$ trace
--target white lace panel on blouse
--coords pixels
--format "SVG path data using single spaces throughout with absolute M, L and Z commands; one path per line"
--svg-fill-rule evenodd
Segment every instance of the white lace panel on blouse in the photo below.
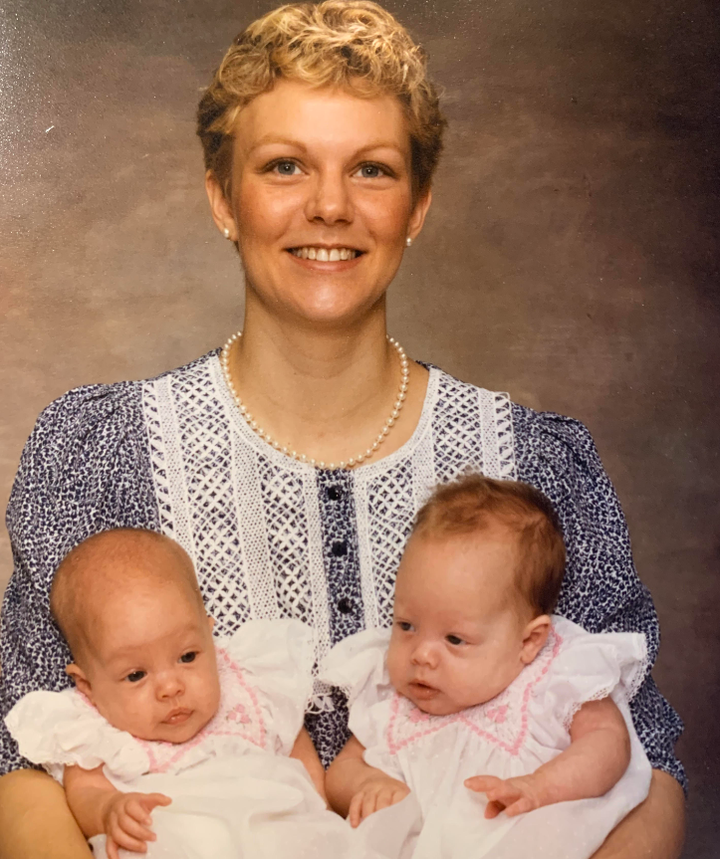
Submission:
M 143 406 L 162 530 L 185 548 L 193 560 L 209 614 L 216 619 L 216 634 L 230 636 L 246 619 L 292 617 L 314 626 L 318 660 L 329 650 L 332 640 L 328 602 L 333 586 L 326 573 L 323 535 L 332 532 L 332 524 L 324 520 L 316 469 L 295 461 L 266 444 L 247 427 L 225 385 L 216 353 L 187 367 L 143 384 Z M 349 472 L 356 516 L 357 568 L 348 572 L 360 579 L 365 627 L 390 626 L 395 573 L 414 515 L 434 485 L 467 470 L 478 470 L 491 477 L 510 478 L 515 476 L 511 407 L 508 396 L 472 387 L 431 367 L 427 394 L 419 424 L 410 440 L 390 456 Z M 323 687 L 315 691 L 327 703 Z

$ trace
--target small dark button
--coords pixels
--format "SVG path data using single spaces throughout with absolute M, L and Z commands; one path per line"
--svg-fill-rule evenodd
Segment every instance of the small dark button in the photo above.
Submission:
M 347 553 L 347 543 L 344 541 L 337 541 L 332 544 L 331 551 L 333 556 L 338 557 L 345 556 Z
M 338 610 L 345 615 L 353 611 L 353 604 L 351 600 L 347 598 L 342 598 L 338 601 L 337 606 Z
M 342 491 L 339 486 L 332 485 L 327 488 L 327 495 L 330 500 L 335 501 L 342 499 Z

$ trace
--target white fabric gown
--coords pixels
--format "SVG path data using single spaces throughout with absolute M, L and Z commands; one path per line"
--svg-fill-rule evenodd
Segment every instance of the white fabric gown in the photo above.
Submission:
M 405 811 L 406 822 L 399 829 L 393 816 L 394 835 L 389 839 L 381 817 L 372 830 L 359 834 L 337 815 L 327 810 L 301 762 L 288 757 L 302 725 L 305 707 L 312 691 L 313 631 L 298 621 L 253 620 L 245 623 L 232 638 L 216 642 L 222 694 L 218 713 L 196 737 L 184 744 L 142 741 L 111 726 L 75 688 L 58 693 L 38 691 L 23 697 L 5 719 L 25 758 L 42 765 L 61 782 L 64 764 L 92 769 L 104 763 L 104 773 L 119 791 L 161 792 L 172 798 L 172 805 L 156 808 L 152 815 L 157 842 L 148 842 L 147 859 L 360 859 L 406 855 L 416 814 Z M 96 859 L 106 859 L 105 835 L 90 839 Z M 120 855 L 132 859 L 139 854 L 121 850 Z
M 652 770 L 632 725 L 628 703 L 643 680 L 647 669 L 645 637 L 634 633 L 589 634 L 576 624 L 556 616 L 546 645 L 534 660 L 505 691 L 487 703 L 447 716 L 432 716 L 422 712 L 390 686 L 385 660 L 390 630 L 367 630 L 341 641 L 327 656 L 321 674 L 326 681 L 345 688 L 350 698 L 350 730 L 365 747 L 365 762 L 408 784 L 412 792 L 405 800 L 385 811 L 402 816 L 410 813 L 403 807 L 414 797 L 421 810 L 422 831 L 414 848 L 413 859 L 514 859 L 521 857 L 556 859 L 588 859 L 617 823 L 647 795 Z M 629 728 L 632 746 L 631 762 L 623 778 L 603 797 L 553 804 L 510 819 L 503 814 L 491 820 L 484 819 L 486 797 L 464 788 L 464 779 L 477 775 L 493 775 L 504 778 L 530 773 L 563 751 L 570 744 L 569 729 L 573 716 L 584 702 L 609 696 L 617 703 Z M 360 827 L 372 821 L 372 814 Z

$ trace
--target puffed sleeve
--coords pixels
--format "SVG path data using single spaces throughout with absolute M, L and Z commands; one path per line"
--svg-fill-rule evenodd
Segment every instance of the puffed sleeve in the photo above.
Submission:
M 558 651 L 553 657 L 548 669 L 534 688 L 528 704 L 532 728 L 539 736 L 555 737 L 545 744 L 551 747 L 560 748 L 560 738 L 569 732 L 574 716 L 584 703 L 611 697 L 619 704 L 627 705 L 636 694 L 645 677 L 647 669 L 647 648 L 644 635 L 634 633 L 589 633 L 567 619 L 557 616 L 554 620 L 554 635 Z
M 149 770 L 149 757 L 139 742 L 128 733 L 112 727 L 76 689 L 68 689 L 61 692 L 35 691 L 23 697 L 10 711 L 5 719 L 5 723 L 25 759 L 41 765 L 61 782 L 65 765 L 76 765 L 89 770 L 105 764 L 112 775 L 130 781 Z
M 658 691 L 649 673 L 656 658 L 659 644 L 659 629 L 657 617 L 650 593 L 640 580 L 634 566 L 626 522 L 615 491 L 602 465 L 590 433 L 581 422 L 552 413 L 540 413 L 515 404 L 512 412 L 517 472 L 517 479 L 534 485 L 551 500 L 561 520 L 567 551 L 566 572 L 557 612 L 590 632 L 639 632 L 645 635 L 648 651 L 648 672 L 630 706 L 636 731 L 653 767 L 670 773 L 687 789 L 685 770 L 674 755 L 674 745 L 683 729 L 682 721 Z
M 116 527 L 140 527 L 159 531 L 159 516 L 154 492 L 142 408 L 142 382 L 125 383 L 91 386 L 72 390 L 43 410 L 24 449 L 10 499 L 6 520 L 14 559 L 14 571 L 7 588 L 3 604 L 0 647 L 2 682 L 0 690 L 0 716 L 4 717 L 22 696 L 37 689 L 58 691 L 71 685 L 64 671 L 71 657 L 49 613 L 49 590 L 56 567 L 71 548 L 94 533 Z M 16 744 L 0 719 L 0 774 L 29 765 L 20 755 Z
M 367 762 L 398 778 L 402 778 L 397 759 L 389 753 L 385 739 L 387 724 L 390 714 L 390 702 L 395 694 L 389 678 L 386 662 L 386 656 L 392 630 L 371 628 L 354 634 L 337 643 L 326 656 L 320 668 L 320 677 L 329 684 L 340 687 L 348 695 L 349 729 L 366 749 L 365 758 Z
M 323 661 L 320 667 L 320 677 L 324 682 L 342 689 L 347 693 L 349 708 L 353 705 L 365 689 L 374 698 L 367 704 L 376 703 L 379 689 L 390 688 L 385 662 L 385 657 L 389 643 L 391 630 L 387 629 L 370 628 L 346 637 L 332 648 Z

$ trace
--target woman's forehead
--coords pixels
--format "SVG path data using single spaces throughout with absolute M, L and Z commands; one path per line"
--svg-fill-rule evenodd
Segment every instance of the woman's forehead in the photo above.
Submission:
M 344 88 L 332 87 L 314 87 L 300 81 L 281 79 L 273 89 L 256 97 L 239 112 L 233 131 L 237 146 L 247 155 L 258 147 L 277 143 L 281 145 L 295 144 L 305 148 L 332 146 L 352 142 L 357 148 L 384 147 L 395 148 L 406 154 L 410 148 L 409 134 L 403 108 L 394 95 L 380 95 L 370 98 L 361 97 Z

